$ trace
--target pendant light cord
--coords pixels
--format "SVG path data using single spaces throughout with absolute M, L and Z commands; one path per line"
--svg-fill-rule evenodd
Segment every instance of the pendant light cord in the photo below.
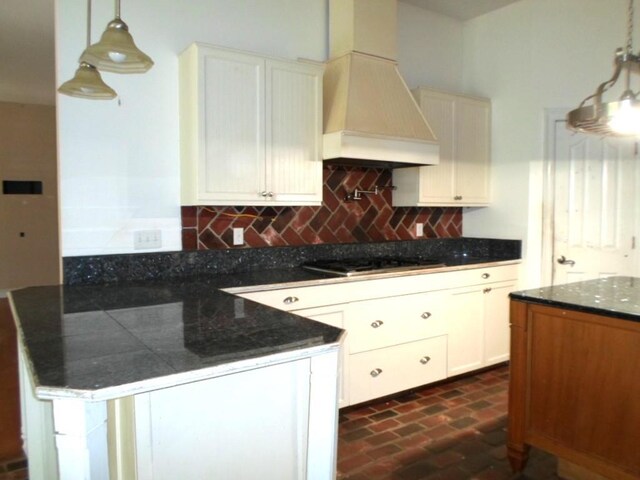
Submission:
M 115 0 L 115 10 L 116 18 L 120 19 L 121 18 L 120 9 L 120 0 Z M 630 0 L 632 1 L 634 0 Z
M 627 49 L 627 53 L 632 54 L 632 42 L 633 28 L 634 6 L 634 0 L 629 0 L 628 15 L 628 28 Z
M 92 8 L 92 4 L 91 0 L 87 0 L 87 42 L 86 40 L 87 49 L 90 45 L 91 35 L 91 24 Z

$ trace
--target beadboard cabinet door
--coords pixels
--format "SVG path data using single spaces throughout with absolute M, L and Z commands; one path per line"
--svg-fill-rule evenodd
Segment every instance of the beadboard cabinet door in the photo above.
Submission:
M 489 100 L 437 91 L 419 87 L 413 92 L 427 120 L 437 136 L 440 147 L 440 164 L 433 166 L 396 169 L 393 173 L 393 182 L 397 189 L 393 193 L 393 206 L 475 206 L 488 205 L 490 198 L 489 182 L 490 174 L 490 140 L 491 106 Z
M 322 67 L 315 63 L 286 61 L 243 52 L 200 44 L 193 44 L 180 57 L 180 111 L 182 179 L 182 205 L 320 205 L 322 198 L 321 123 Z

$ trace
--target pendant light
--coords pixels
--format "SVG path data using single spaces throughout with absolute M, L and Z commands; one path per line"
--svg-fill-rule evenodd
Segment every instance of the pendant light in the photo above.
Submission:
M 130 33 L 127 25 L 120 17 L 120 0 L 116 0 L 115 17 L 107 26 L 99 42 L 88 47 L 82 55 L 80 60 L 88 63 L 103 71 L 118 73 L 143 73 L 149 70 L 154 64 L 152 60 L 136 46 Z
M 58 88 L 58 92 L 74 97 L 89 99 L 102 99 L 107 100 L 115 98 L 117 96 L 116 92 L 103 81 L 97 69 L 93 65 L 80 60 L 80 64 L 72 79 L 64 83 Z M 87 48 L 90 44 L 91 22 L 91 0 L 88 0 L 87 11 Z
M 583 100 L 579 107 L 571 111 L 567 116 L 567 124 L 570 129 L 580 132 L 598 134 L 602 136 L 621 136 L 640 135 L 640 102 L 637 98 L 638 93 L 634 92 L 630 87 L 632 69 L 637 75 L 640 64 L 640 56 L 634 54 L 632 50 L 632 42 L 634 7 L 634 0 L 629 0 L 628 15 L 628 32 L 626 49 L 618 48 L 615 54 L 615 69 L 612 77 L 598 86 L 596 92 Z M 625 89 L 617 101 L 603 102 L 603 94 L 615 84 L 624 71 Z M 591 100 L 591 105 L 586 103 Z

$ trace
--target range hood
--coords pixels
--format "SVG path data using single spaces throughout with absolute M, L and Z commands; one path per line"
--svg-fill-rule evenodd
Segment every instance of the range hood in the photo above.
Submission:
M 324 121 L 323 156 L 326 164 L 357 165 L 390 168 L 439 164 L 439 149 L 437 140 L 397 68 L 396 47 L 397 0 L 330 0 L 330 59 L 324 72 Z

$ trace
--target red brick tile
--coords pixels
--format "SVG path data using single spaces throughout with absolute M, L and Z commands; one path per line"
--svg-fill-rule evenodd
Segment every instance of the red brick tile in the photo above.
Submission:
M 390 418 L 377 423 L 371 424 L 368 428 L 374 432 L 378 432 L 377 433 L 392 429 L 401 425 L 396 419 Z
M 368 443 L 376 446 L 381 445 L 384 443 L 396 440 L 399 436 L 391 432 L 387 431 L 385 432 L 379 433 L 363 439 Z

